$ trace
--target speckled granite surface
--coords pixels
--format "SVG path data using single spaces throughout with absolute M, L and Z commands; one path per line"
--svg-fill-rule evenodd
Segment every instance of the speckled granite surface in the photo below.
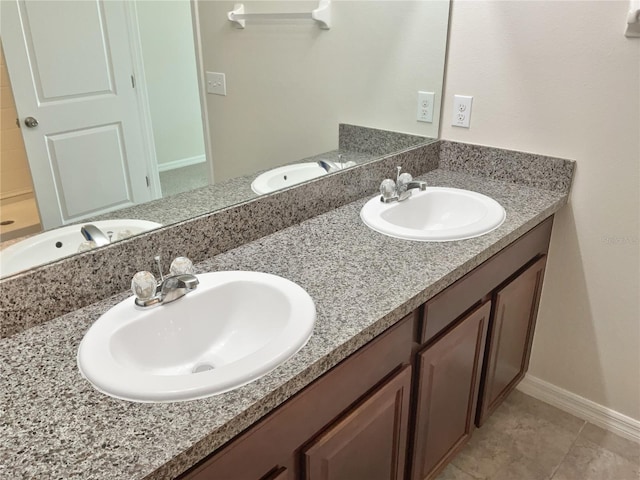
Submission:
M 268 375 L 233 392 L 197 401 L 165 404 L 137 404 L 112 399 L 94 390 L 80 375 L 76 366 L 76 350 L 83 335 L 95 319 L 127 295 L 117 295 L 0 341 L 0 377 L 2 381 L 0 412 L 0 478 L 131 479 L 169 479 L 193 465 L 448 285 L 452 283 L 563 206 L 568 194 L 437 169 L 420 178 L 432 185 L 465 188 L 487 194 L 503 204 L 508 218 L 500 228 L 480 238 L 451 243 L 422 243 L 399 240 L 370 231 L 359 219 L 359 211 L 367 197 L 198 263 L 200 272 L 231 269 L 264 271 L 288 278 L 303 286 L 317 303 L 317 323 L 309 343 L 295 356 Z M 196 240 L 210 238 L 211 234 L 203 233 Z
M 563 159 L 528 153 L 483 146 L 447 141 L 440 141 L 440 167 L 448 170 L 464 172 L 484 177 L 501 179 L 519 184 L 560 192 L 569 192 L 575 167 L 575 163 Z
M 436 142 L 396 154 L 391 154 L 375 162 L 327 175 L 308 183 L 270 194 L 125 240 L 0 280 L 0 338 L 12 335 L 23 330 L 129 288 L 131 277 L 138 271 L 153 268 L 153 256 L 158 254 L 163 257 L 165 272 L 174 257 L 184 255 L 197 262 L 338 207 L 377 190 L 381 179 L 394 174 L 396 165 L 402 165 L 406 172 L 423 173 L 438 167 L 438 147 Z M 205 191 L 198 199 L 191 198 L 195 204 L 209 202 Z
M 422 144 L 426 141 L 431 142 L 436 140 L 413 135 L 396 132 L 346 124 L 339 124 L 339 149 L 347 151 L 353 151 L 367 153 L 376 156 L 387 154 L 390 152 L 405 150 Z

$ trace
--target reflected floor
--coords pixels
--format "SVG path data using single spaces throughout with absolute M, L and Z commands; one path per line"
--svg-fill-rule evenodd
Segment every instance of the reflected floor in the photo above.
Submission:
M 163 198 L 207 186 L 208 184 L 208 167 L 206 162 L 202 162 L 197 164 L 165 171 L 159 174 Z
M 0 202 L 0 243 L 32 234 L 39 233 L 41 230 L 40 220 L 36 202 L 32 194 L 18 197 L 16 200 L 8 200 Z
M 482 428 L 475 430 L 470 441 L 435 480 L 640 480 L 640 445 L 611 433 L 516 390 L 488 420 Z

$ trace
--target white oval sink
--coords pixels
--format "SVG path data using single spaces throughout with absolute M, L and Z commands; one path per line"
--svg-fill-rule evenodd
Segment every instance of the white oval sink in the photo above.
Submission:
M 121 237 L 135 235 L 162 226 L 161 224 L 151 221 L 130 219 L 114 219 L 76 224 L 55 229 L 32 236 L 7 247 L 0 252 L 0 275 L 5 276 L 62 258 L 77 253 L 79 247 L 85 240 L 80 231 L 82 226 L 89 223 L 96 226 L 106 234 L 109 231 L 113 232 L 113 239 L 117 241 Z
M 265 194 L 328 174 L 327 171 L 315 162 L 306 162 L 304 163 L 292 164 L 270 170 L 261 174 L 252 182 L 251 187 L 254 192 L 258 194 Z
M 380 196 L 376 196 L 365 204 L 360 213 L 362 219 L 367 226 L 380 233 L 397 238 L 418 241 L 451 241 L 467 239 L 483 235 L 497 228 L 504 222 L 506 215 L 503 207 L 491 198 L 476 192 L 452 188 L 436 187 L 427 187 L 425 191 L 413 190 L 410 198 L 401 202 L 384 203 L 380 201 Z
M 81 372 L 99 391 L 120 399 L 142 402 L 163 402 L 192 400 L 226 392 L 258 379 L 292 356 L 305 345 L 312 333 L 316 315 L 314 302 L 302 287 L 284 278 L 260 272 L 225 271 L 197 275 L 200 282 L 196 290 L 171 303 L 150 308 L 136 307 L 131 297 L 115 306 L 98 319 L 85 335 L 78 350 L 78 365 Z

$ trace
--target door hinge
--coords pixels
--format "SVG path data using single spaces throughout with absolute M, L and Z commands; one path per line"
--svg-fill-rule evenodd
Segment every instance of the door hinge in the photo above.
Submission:
M 149 189 L 150 186 L 150 180 L 148 176 L 145 176 L 146 184 Z
M 131 75 L 131 80 L 132 88 L 135 88 L 135 79 L 134 75 Z

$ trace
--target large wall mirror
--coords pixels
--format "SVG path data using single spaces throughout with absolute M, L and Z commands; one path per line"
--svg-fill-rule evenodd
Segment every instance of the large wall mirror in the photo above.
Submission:
M 311 165 L 316 175 L 334 173 L 355 163 L 373 160 L 383 152 L 368 153 L 345 151 L 339 143 L 340 123 L 406 134 L 407 141 L 423 142 L 438 136 L 450 0 L 331 0 L 331 28 L 322 29 L 311 20 L 267 18 L 247 20 L 243 30 L 227 19 L 237 2 L 206 0 L 2 0 L 2 93 L 0 221 L 3 252 L 20 243 L 70 228 L 77 237 L 81 225 L 128 219 L 140 223 L 106 226 L 111 242 L 159 225 L 166 225 L 250 199 L 263 192 L 251 187 L 258 174 L 291 164 Z M 310 12 L 319 6 L 318 1 L 258 1 L 243 2 L 245 13 Z M 432 92 L 432 122 L 418 122 L 419 92 Z M 64 256 L 92 246 L 81 237 L 83 245 L 75 245 Z M 51 261 L 30 252 L 33 265 Z M 0 269 L 2 277 L 29 268 Z

